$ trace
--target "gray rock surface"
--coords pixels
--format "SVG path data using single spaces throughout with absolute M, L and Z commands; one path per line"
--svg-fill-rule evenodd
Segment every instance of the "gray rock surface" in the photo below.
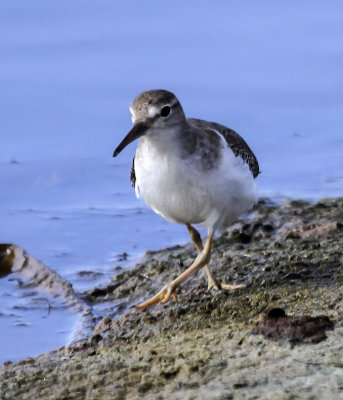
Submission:
M 204 399 L 277 399 L 343 399 L 343 199 L 329 199 L 312 204 L 301 201 L 288 202 L 280 206 L 262 200 L 252 214 L 236 224 L 225 234 L 214 242 L 211 265 L 216 276 L 228 283 L 246 283 L 246 288 L 228 292 L 207 292 L 205 280 L 200 276 L 186 282 L 178 289 L 179 304 L 172 303 L 141 312 L 127 311 L 129 306 L 153 295 L 188 266 L 197 254 L 192 246 L 178 247 L 148 254 L 142 263 L 115 276 L 109 285 L 83 294 L 83 299 L 92 307 L 110 302 L 116 307 L 108 307 L 105 315 L 100 316 L 90 338 L 73 345 L 15 363 L 8 362 L 0 367 L 0 399 Z M 252 329 L 263 316 L 266 310 L 273 307 L 284 309 L 288 316 L 325 315 L 335 322 L 335 330 L 326 332 L 327 339 L 317 343 L 306 343 L 289 339 L 271 341 L 252 333 Z

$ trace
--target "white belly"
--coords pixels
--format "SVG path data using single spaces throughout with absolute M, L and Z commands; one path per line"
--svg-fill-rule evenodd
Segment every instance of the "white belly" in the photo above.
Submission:
M 209 171 L 204 171 L 194 158 L 181 158 L 170 152 L 165 153 L 157 150 L 146 137 L 140 144 L 135 160 L 136 186 L 136 194 L 143 198 L 144 202 L 156 212 L 170 222 L 181 223 L 200 224 L 208 229 L 212 228 L 222 230 L 232 223 L 237 217 L 251 208 L 256 201 L 257 197 L 256 185 L 248 167 L 239 157 L 235 157 L 230 148 L 227 146 L 221 159 L 218 168 L 214 168 Z

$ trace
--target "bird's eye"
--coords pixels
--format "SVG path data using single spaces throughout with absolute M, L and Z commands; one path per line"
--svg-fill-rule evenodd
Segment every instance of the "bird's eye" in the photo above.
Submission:
M 170 106 L 165 106 L 161 109 L 160 114 L 163 117 L 168 117 L 170 114 L 171 110 Z

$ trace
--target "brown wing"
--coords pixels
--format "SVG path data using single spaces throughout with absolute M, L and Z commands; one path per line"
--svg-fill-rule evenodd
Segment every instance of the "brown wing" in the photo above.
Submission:
M 132 163 L 130 173 L 130 179 L 132 187 L 135 188 L 136 177 L 135 173 L 135 169 L 134 164 L 135 158 L 134 156 Z
M 192 126 L 199 128 L 208 128 L 213 129 L 219 132 L 225 139 L 235 155 L 236 156 L 240 156 L 248 165 L 252 173 L 254 178 L 256 178 L 260 172 L 258 162 L 254 154 L 251 150 L 247 144 L 240 135 L 233 130 L 222 125 L 213 122 L 209 122 L 202 120 L 190 118 L 188 120 Z

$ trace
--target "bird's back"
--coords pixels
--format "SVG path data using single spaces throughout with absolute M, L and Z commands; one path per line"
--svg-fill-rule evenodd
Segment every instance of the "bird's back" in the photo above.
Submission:
M 220 133 L 225 139 L 235 155 L 241 157 L 248 165 L 252 173 L 254 178 L 256 178 L 260 172 L 258 162 L 254 154 L 242 137 L 237 133 L 235 131 L 220 124 L 203 120 L 192 118 L 188 118 L 189 123 L 193 126 L 197 128 L 205 128 L 214 130 Z

